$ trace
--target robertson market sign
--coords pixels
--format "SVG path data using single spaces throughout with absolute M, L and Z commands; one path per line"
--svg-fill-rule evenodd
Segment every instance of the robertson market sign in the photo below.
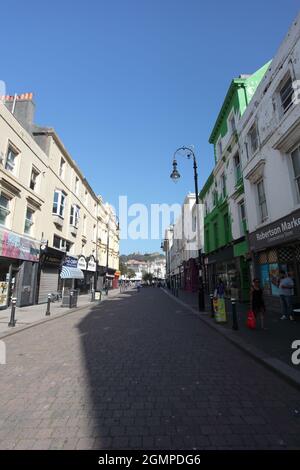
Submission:
M 300 238 L 300 212 L 299 210 L 285 217 L 254 232 L 249 234 L 249 246 L 251 251 L 255 251 L 298 239 Z

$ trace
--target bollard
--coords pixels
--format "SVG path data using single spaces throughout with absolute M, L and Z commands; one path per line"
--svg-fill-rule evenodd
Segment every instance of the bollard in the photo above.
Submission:
M 51 299 L 51 295 L 49 292 L 47 302 L 47 306 L 45 315 L 48 316 L 50 315 L 50 305 Z
M 73 295 L 74 295 L 73 291 L 70 292 L 69 303 L 69 308 L 72 308 L 73 304 Z
M 10 320 L 8 324 L 9 327 L 15 327 L 16 322 L 15 317 L 16 303 L 17 299 L 14 297 L 12 297 L 11 300 L 11 315 Z
M 235 298 L 231 298 L 232 310 L 232 328 L 233 330 L 237 330 L 239 329 L 238 326 L 237 316 L 236 307 L 236 300 Z
M 214 306 L 213 301 L 214 295 L 212 294 L 210 294 L 210 300 L 211 312 L 211 316 L 213 319 L 215 314 L 214 310 Z

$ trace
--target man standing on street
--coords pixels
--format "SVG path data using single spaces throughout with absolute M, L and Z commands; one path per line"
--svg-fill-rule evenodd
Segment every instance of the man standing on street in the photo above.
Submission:
M 290 320 L 294 320 L 292 313 L 292 299 L 294 292 L 294 282 L 289 273 L 285 273 L 284 271 L 281 271 L 281 278 L 279 284 L 279 291 L 281 306 L 282 315 L 280 319 L 285 320 L 289 318 Z

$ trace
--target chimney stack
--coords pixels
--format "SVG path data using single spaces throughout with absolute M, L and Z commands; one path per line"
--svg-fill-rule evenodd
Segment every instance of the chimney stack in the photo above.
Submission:
M 34 121 L 35 105 L 33 101 L 33 93 L 25 93 L 18 95 L 9 95 L 2 97 L 2 100 L 8 109 L 15 117 L 26 130 L 30 133 L 32 133 L 32 130 Z

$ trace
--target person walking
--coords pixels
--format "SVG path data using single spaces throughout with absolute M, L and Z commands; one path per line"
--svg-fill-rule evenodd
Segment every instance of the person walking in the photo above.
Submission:
M 261 328 L 261 329 L 266 330 L 264 323 L 265 323 L 265 314 L 266 310 L 263 295 L 263 291 L 260 287 L 259 279 L 255 278 L 252 283 L 250 293 L 251 308 L 255 316 L 257 322 L 258 317 L 260 318 Z
M 281 311 L 282 315 L 280 319 L 285 320 L 289 318 L 292 322 L 294 319 L 292 313 L 292 301 L 294 293 L 294 282 L 290 274 L 283 271 L 280 271 L 281 277 L 279 284 L 279 291 L 281 306 Z
M 215 290 L 214 297 L 217 298 L 224 298 L 225 292 L 225 286 L 223 280 L 220 278 L 219 277 Z

